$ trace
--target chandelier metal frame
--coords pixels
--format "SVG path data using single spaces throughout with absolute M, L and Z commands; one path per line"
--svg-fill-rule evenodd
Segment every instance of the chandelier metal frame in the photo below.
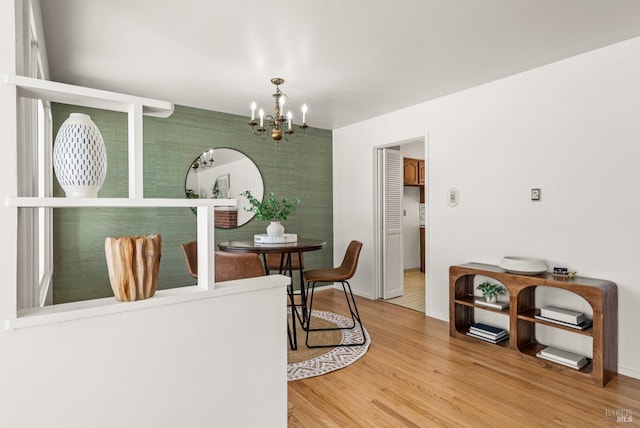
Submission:
M 198 172 L 208 168 L 212 167 L 215 162 L 213 148 L 203 152 L 197 159 L 192 162 L 191 168 L 196 172 Z
M 296 131 L 292 119 L 291 111 L 285 116 L 282 111 L 282 107 L 287 96 L 278 87 L 284 83 L 284 79 L 280 78 L 272 78 L 270 82 L 276 86 L 276 91 L 272 95 L 275 101 L 274 111 L 273 115 L 264 115 L 264 112 L 261 108 L 259 114 L 260 118 L 258 123 L 256 120 L 255 114 L 256 104 L 252 102 L 251 111 L 251 121 L 247 123 L 251 126 L 254 135 L 259 136 L 265 140 L 268 134 L 277 143 L 284 138 L 288 142 L 292 137 L 301 137 L 305 135 L 306 128 L 308 128 L 306 121 L 306 115 L 307 109 L 305 104 L 302 108 L 303 119 L 302 124 L 298 126 L 300 130 Z

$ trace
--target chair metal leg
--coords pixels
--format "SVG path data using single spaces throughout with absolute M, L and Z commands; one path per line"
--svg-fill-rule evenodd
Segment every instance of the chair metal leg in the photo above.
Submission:
M 303 329 L 305 329 L 305 323 L 308 319 L 307 308 L 307 304 L 306 302 L 307 298 L 307 294 L 305 290 L 304 272 L 302 258 L 302 253 L 298 251 L 299 273 L 300 287 L 301 305 L 300 303 L 301 309 L 301 316 L 300 323 Z
M 311 291 L 309 299 L 309 306 L 306 312 L 306 322 L 303 328 L 306 332 L 306 338 L 305 343 L 308 348 L 336 347 L 341 346 L 345 347 L 350 346 L 363 346 L 366 342 L 366 338 L 358 309 L 350 285 L 348 281 L 341 281 L 346 300 L 350 313 L 353 325 L 349 327 L 321 328 L 312 329 L 310 324 L 315 286 L 315 282 L 311 282 Z M 363 339 L 362 342 L 346 344 L 339 343 L 335 344 L 309 345 L 309 332 L 320 331 L 347 330 L 351 330 L 355 328 L 357 324 L 359 324 Z
M 287 292 L 290 302 L 288 305 L 291 309 L 291 315 L 292 319 L 291 326 L 290 328 L 289 323 L 287 320 L 287 332 L 289 341 L 290 349 L 293 350 L 297 350 L 297 334 L 296 323 L 297 311 L 294 299 L 293 285 L 291 284 L 287 286 Z
M 280 274 L 287 273 L 291 280 L 287 288 L 287 292 L 290 302 L 288 305 L 291 309 L 292 322 L 287 324 L 287 332 L 289 344 L 291 350 L 297 350 L 297 330 L 295 318 L 298 318 L 301 326 L 304 330 L 304 323 L 305 319 L 304 314 L 306 310 L 304 299 L 304 294 L 302 298 L 302 316 L 297 310 L 297 305 L 295 303 L 295 293 L 293 286 L 291 255 L 290 253 L 282 253 L 278 273 Z M 266 274 L 269 275 L 266 253 L 262 253 Z M 299 255 L 300 266 L 302 266 L 300 252 Z
M 297 339 L 295 336 L 295 332 L 293 336 L 292 335 L 291 327 L 290 327 L 288 323 L 287 328 L 287 332 L 289 344 L 291 350 L 297 350 Z M 295 329 L 295 324 L 293 327 L 294 331 Z
M 298 259 L 300 268 L 301 286 L 300 292 L 302 313 L 300 313 L 295 309 L 298 305 L 294 304 L 296 294 L 293 288 L 293 271 L 292 266 L 291 253 L 283 253 L 281 257 L 279 272 L 282 275 L 283 273 L 291 278 L 290 286 L 291 288 L 291 301 L 293 305 L 293 312 L 298 319 L 302 327 L 304 328 L 305 321 L 306 303 L 304 288 L 304 281 L 302 265 L 302 257 L 300 252 L 298 252 Z

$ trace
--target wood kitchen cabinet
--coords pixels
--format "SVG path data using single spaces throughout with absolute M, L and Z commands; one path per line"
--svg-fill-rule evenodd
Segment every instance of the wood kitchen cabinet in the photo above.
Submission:
M 424 160 L 411 158 L 404 158 L 404 186 L 423 186 L 425 182 L 425 169 Z
M 404 185 L 418 185 L 419 176 L 418 159 L 404 158 Z

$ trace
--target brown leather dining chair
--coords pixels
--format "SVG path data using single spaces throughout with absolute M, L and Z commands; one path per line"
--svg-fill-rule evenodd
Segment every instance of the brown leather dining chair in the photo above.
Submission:
M 332 269 L 320 269 L 305 271 L 303 276 L 307 282 L 307 298 L 308 306 L 304 328 L 306 331 L 306 345 L 310 348 L 346 346 L 360 346 L 365 344 L 367 340 L 351 287 L 348 281 L 355 274 L 362 246 L 361 242 L 352 239 L 346 251 L 342 262 L 340 266 Z M 315 285 L 319 282 L 340 282 L 342 286 L 352 321 L 352 325 L 348 327 L 324 328 L 311 328 L 311 317 Z M 346 344 L 339 343 L 335 344 L 309 345 L 309 332 L 333 330 L 349 330 L 354 329 L 358 324 L 362 334 L 362 342 Z
M 266 260 L 267 271 L 276 271 L 280 273 L 286 273 L 289 268 L 287 265 L 287 254 L 271 253 L 267 253 L 265 258 Z M 304 254 L 300 252 L 300 258 L 297 253 L 292 253 L 290 259 L 291 263 L 290 267 L 292 271 L 300 270 L 300 268 L 304 269 Z M 300 264 L 300 259 L 302 262 L 302 267 Z
M 237 253 L 221 251 L 215 251 L 215 281 L 218 282 L 255 277 L 264 276 L 265 272 L 261 259 L 257 254 L 251 253 Z M 188 272 L 193 278 L 197 279 L 197 272 L 198 268 L 197 257 L 197 241 L 190 241 L 181 245 L 184 254 Z
M 189 241 L 191 242 L 182 243 L 181 246 L 184 255 L 187 268 L 189 273 L 192 278 L 197 279 L 198 266 L 197 257 L 197 241 Z

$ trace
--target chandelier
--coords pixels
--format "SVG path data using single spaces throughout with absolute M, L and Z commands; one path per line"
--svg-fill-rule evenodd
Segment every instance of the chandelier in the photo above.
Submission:
M 209 149 L 209 150 L 202 153 L 198 158 L 194 160 L 191 166 L 194 171 L 198 172 L 208 168 L 212 167 L 215 161 L 214 158 L 214 153 L 213 149 Z
M 288 142 L 292 136 L 302 137 L 307 127 L 306 120 L 307 107 L 306 104 L 302 106 L 302 125 L 299 125 L 299 131 L 294 130 L 293 117 L 290 110 L 284 116 L 283 109 L 287 96 L 279 90 L 279 86 L 284 83 L 284 79 L 280 78 L 272 78 L 270 82 L 276 86 L 276 92 L 272 95 L 275 100 L 274 115 L 265 115 L 264 110 L 261 108 L 258 113 L 259 119 L 259 124 L 256 120 L 256 102 L 251 103 L 251 121 L 248 123 L 252 128 L 254 134 L 264 139 L 270 134 L 272 139 L 276 141 L 276 145 L 283 138 Z

